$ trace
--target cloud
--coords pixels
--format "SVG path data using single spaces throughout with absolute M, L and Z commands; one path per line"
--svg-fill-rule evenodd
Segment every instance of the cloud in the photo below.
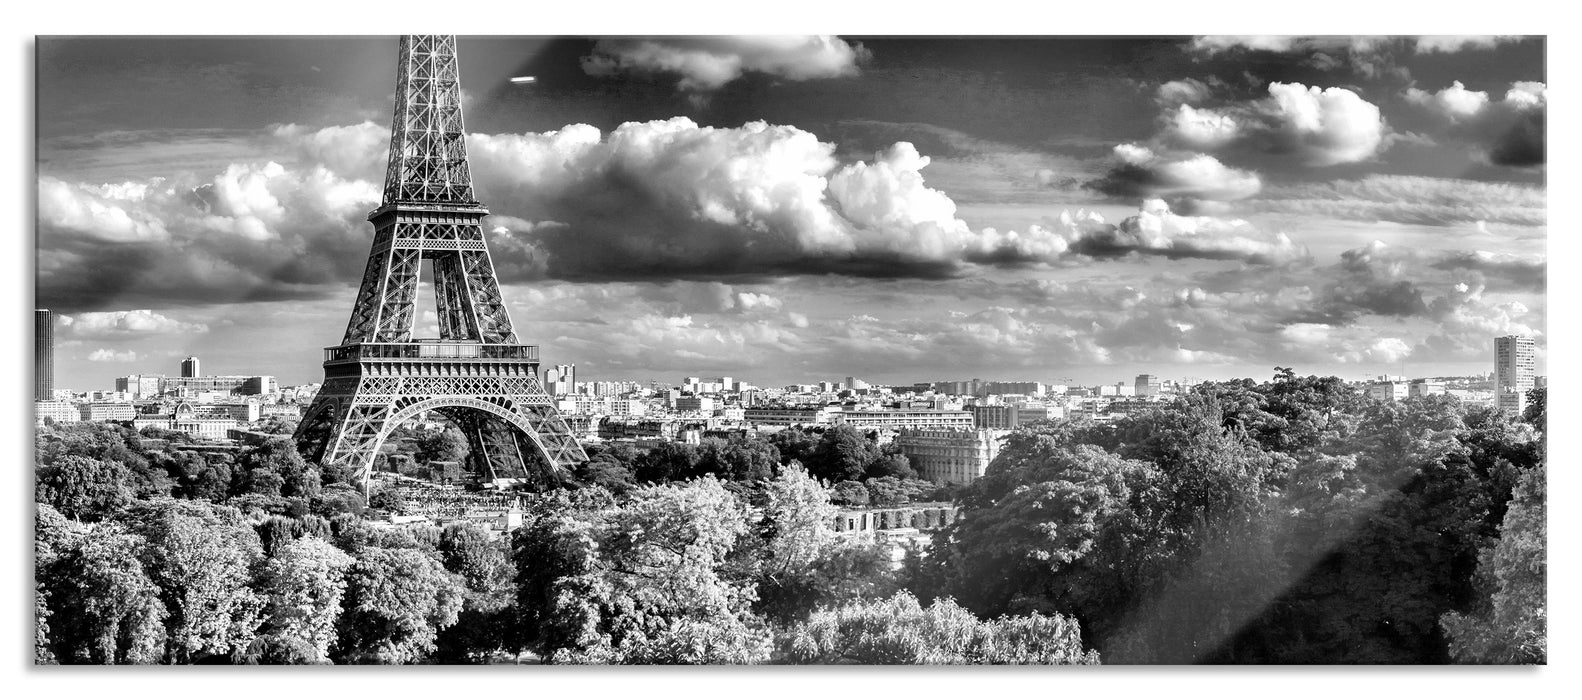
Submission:
M 1519 41 L 1527 37 L 1517 36 L 1473 35 L 1430 35 L 1416 37 L 1415 48 L 1416 53 L 1451 53 L 1468 50 L 1490 50 L 1500 44 Z
M 1207 216 L 1183 216 L 1173 213 L 1163 200 L 1153 199 L 1145 202 L 1138 213 L 1125 219 L 1117 226 L 1090 226 L 1071 242 L 1073 252 L 1095 257 L 1113 257 L 1135 253 L 1160 256 L 1236 260 L 1260 264 L 1281 264 L 1307 257 L 1308 251 L 1283 233 L 1265 234 L 1246 221 L 1221 219 Z
M 506 238 L 522 248 L 516 253 L 540 262 L 547 276 L 565 279 L 715 278 L 830 273 L 863 276 L 951 276 L 974 264 L 1019 265 L 1055 262 L 1065 250 L 1065 241 L 1053 232 L 1034 228 L 1020 233 L 973 229 L 956 216 L 956 204 L 943 193 L 926 185 L 922 172 L 931 161 L 908 142 L 897 143 L 862 161 L 841 165 L 834 155 L 835 147 L 796 127 L 752 122 L 736 128 L 703 127 L 683 117 L 662 121 L 624 124 L 606 136 L 592 126 L 578 125 L 545 134 L 479 135 L 470 138 L 475 177 L 487 203 L 521 222 L 555 221 L 562 225 L 526 233 L 508 226 Z
M 1543 226 L 1547 223 L 1546 192 L 1542 186 L 1429 177 L 1375 174 L 1358 179 L 1276 185 L 1265 188 L 1259 197 L 1243 204 L 1243 208 L 1259 211 L 1370 221 L 1392 221 L 1411 224 L 1454 225 L 1481 221 L 1522 226 Z
M 106 362 L 125 363 L 137 361 L 140 357 L 138 353 L 131 351 L 120 351 L 100 348 L 90 353 L 87 359 L 92 362 Z
M 1188 104 L 1182 104 L 1165 114 L 1166 125 L 1164 135 L 1168 140 L 1187 148 L 1206 150 L 1218 149 L 1232 143 L 1242 136 L 1242 128 L 1237 119 L 1228 114 L 1208 109 L 1197 109 Z
M 1378 108 L 1348 89 L 1310 87 L 1297 83 L 1275 83 L 1269 85 L 1270 98 L 1258 103 L 1255 109 L 1264 119 L 1260 139 L 1265 150 L 1280 153 L 1294 153 L 1309 165 L 1324 166 L 1365 160 L 1373 156 L 1382 143 L 1386 128 Z
M 207 324 L 182 322 L 147 309 L 104 312 L 88 312 L 70 315 L 60 315 L 57 320 L 62 336 L 77 338 L 98 339 L 125 338 L 167 334 L 180 334 L 191 335 L 209 332 Z
M 1162 127 L 1157 139 L 1161 143 L 1202 151 L 1238 149 L 1293 156 L 1306 165 L 1320 167 L 1368 160 L 1388 144 L 1385 137 L 1390 133 L 1378 107 L 1347 88 L 1307 86 L 1300 83 L 1269 82 L 1267 98 L 1210 108 L 1182 104 L 1165 110 L 1160 117 Z
M 1434 93 L 1411 87 L 1405 93 L 1403 98 L 1450 123 L 1450 135 L 1471 143 L 1482 152 L 1488 161 L 1496 165 L 1526 167 L 1541 165 L 1546 162 L 1546 133 L 1547 87 L 1543 82 L 1525 81 L 1514 82 L 1501 100 L 1491 100 L 1487 92 L 1469 90 L 1459 81 L 1454 81 L 1451 86 Z
M 582 59 L 582 67 L 588 75 L 606 76 L 624 73 L 662 73 L 679 75 L 679 89 L 690 92 L 706 92 L 715 90 L 751 71 L 793 81 L 854 76 L 870 54 L 867 49 L 832 36 L 742 36 L 738 37 L 674 37 L 631 39 L 602 39 L 595 44 L 592 54 Z
M 105 185 L 74 184 L 46 174 L 39 179 L 38 299 L 64 311 L 93 310 L 140 304 L 208 304 L 261 299 L 312 298 L 357 279 L 367 255 L 369 239 L 364 216 L 379 201 L 378 189 L 369 182 L 345 179 L 321 165 L 286 166 L 272 163 L 233 164 L 211 177 L 190 174 Z
M 1425 106 L 1451 120 L 1458 121 L 1474 116 L 1480 112 L 1488 104 L 1488 96 L 1487 92 L 1467 90 L 1460 81 L 1454 81 L 1451 87 L 1442 90 L 1437 93 L 1429 93 L 1414 87 L 1407 90 L 1405 98 L 1408 102 Z
M 1155 94 L 1155 101 L 1162 106 L 1169 107 L 1180 105 L 1190 105 L 1207 99 L 1211 93 L 1209 85 L 1194 78 L 1184 78 L 1179 80 L 1167 81 L 1158 87 Z
M 1279 53 L 1344 52 L 1371 54 L 1410 50 L 1416 53 L 1450 53 L 1468 50 L 1490 49 L 1500 44 L 1516 42 L 1528 38 L 1523 36 L 1463 35 L 1382 36 L 1222 35 L 1196 36 L 1188 46 L 1190 50 L 1210 55 L 1232 51 L 1259 51 Z
M 1452 271 L 1471 271 L 1499 281 L 1503 287 L 1541 292 L 1546 289 L 1547 265 L 1546 255 L 1524 255 L 1483 251 L 1451 251 L 1433 256 L 1431 266 L 1437 269 Z
M 1114 148 L 1116 164 L 1102 179 L 1091 182 L 1088 186 L 1110 196 L 1132 198 L 1164 198 L 1179 202 L 1197 200 L 1230 201 L 1244 199 L 1257 193 L 1263 184 L 1256 173 L 1228 167 L 1212 156 L 1199 154 L 1169 157 L 1157 154 L 1146 147 L 1133 144 L 1122 144 Z

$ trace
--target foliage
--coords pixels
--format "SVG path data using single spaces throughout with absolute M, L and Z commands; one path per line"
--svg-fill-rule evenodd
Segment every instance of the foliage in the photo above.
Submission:
M 163 622 L 168 613 L 160 599 L 160 589 L 145 570 L 137 554 L 145 545 L 144 539 L 119 523 L 105 523 L 90 529 L 58 564 L 57 586 L 47 595 L 47 606 L 54 614 L 50 629 L 53 656 L 63 664 L 156 664 L 162 657 L 166 636 Z
M 337 662 L 358 663 L 402 664 L 419 662 L 435 649 L 435 641 L 439 631 L 456 623 L 462 604 L 464 589 L 459 577 L 446 571 L 437 560 L 419 551 L 371 546 L 360 549 L 346 577 L 345 611 L 338 626 L 339 648 L 334 658 Z
M 924 609 L 912 594 L 901 591 L 888 599 L 852 602 L 833 609 L 821 610 L 779 637 L 778 649 L 791 664 L 1025 664 L 1064 665 L 1098 663 L 1098 653 L 1083 650 L 1078 624 L 1066 616 L 1036 614 L 982 621 L 950 599 L 941 599 Z
M 470 453 L 467 438 L 456 425 L 447 425 L 444 429 L 430 433 L 419 442 L 419 459 L 424 462 L 440 461 L 463 462 Z
M 1393 403 L 1376 401 L 1334 378 L 1298 377 L 1284 369 L 1270 382 L 1241 381 L 1202 385 L 1174 402 L 1106 425 L 1063 423 L 1025 427 L 1012 435 L 986 476 L 958 492 L 962 517 L 936 536 L 930 557 L 908 563 L 905 579 L 916 594 L 952 596 L 981 616 L 1057 611 L 1080 620 L 1085 641 L 1112 662 L 1347 663 L 1440 663 L 1451 660 L 1439 617 L 1472 607 L 1478 552 L 1495 533 L 1516 480 L 1539 462 L 1543 450 L 1534 432 L 1492 411 L 1462 407 L 1453 397 L 1429 397 Z
M 129 468 L 122 462 L 115 460 L 106 461 L 90 457 L 72 454 L 61 457 L 35 471 L 35 496 L 37 502 L 49 504 L 65 515 L 84 520 L 98 520 L 119 511 L 131 503 L 135 496 L 132 485 L 134 478 Z
M 307 536 L 282 545 L 265 564 L 260 575 L 260 591 L 267 601 L 264 624 L 248 655 L 252 663 L 326 663 L 337 639 L 336 622 L 342 611 L 342 600 L 346 588 L 345 573 L 355 560 L 316 536 Z M 296 647 L 293 642 L 305 644 L 309 654 Z
M 1451 655 L 1461 662 L 1500 664 L 1547 664 L 1546 539 L 1546 470 L 1541 466 L 1525 473 L 1518 485 L 1501 527 L 1499 539 L 1480 553 L 1476 577 L 1483 592 L 1472 613 L 1449 612 L 1441 620 L 1450 641 Z
M 832 487 L 830 497 L 832 502 L 844 505 L 855 506 L 865 506 L 871 502 L 870 489 L 861 482 L 848 480 L 837 483 Z
M 250 588 L 252 567 L 263 557 L 258 537 L 234 510 L 201 502 L 168 500 L 135 507 L 123 520 L 145 539 L 138 553 L 152 580 L 159 586 L 161 603 L 168 614 L 165 659 L 169 663 L 192 663 L 210 656 L 228 657 L 251 643 L 263 600 Z
M 706 478 L 687 483 L 635 488 L 624 503 L 601 507 L 587 500 L 541 514 L 516 532 L 513 547 L 517 567 L 518 603 L 526 627 L 524 639 L 553 663 L 750 663 L 767 657 L 769 636 L 754 625 L 749 608 L 753 598 L 751 587 L 723 576 L 729 553 L 748 530 L 743 506 L 717 479 Z

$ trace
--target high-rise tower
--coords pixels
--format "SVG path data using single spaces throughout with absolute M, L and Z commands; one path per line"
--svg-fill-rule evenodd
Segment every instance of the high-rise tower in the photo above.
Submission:
M 1535 387 L 1535 347 L 1533 337 L 1511 335 L 1495 338 L 1496 361 L 1494 386 L 1496 405 L 1502 410 L 1519 416 L 1526 407 L 1526 393 Z
M 186 378 L 195 378 L 201 376 L 199 359 L 194 356 L 190 356 L 181 362 L 181 377 Z
M 537 347 L 520 344 L 502 298 L 481 222 L 488 212 L 474 197 L 465 145 L 455 37 L 426 35 L 402 37 L 389 159 L 381 206 L 368 215 L 375 231 L 372 248 L 342 344 L 325 349 L 325 381 L 297 430 L 299 449 L 307 459 L 350 467 L 365 479 L 380 445 L 396 425 L 428 411 L 439 411 L 459 425 L 469 438 L 471 464 L 484 478 L 499 483 L 557 484 L 566 470 L 587 458 L 539 382 Z M 420 265 L 431 260 L 439 321 L 439 339 L 412 338 Z
M 47 401 L 53 399 L 53 331 L 54 315 L 52 311 L 45 309 L 36 309 L 35 360 L 35 400 Z

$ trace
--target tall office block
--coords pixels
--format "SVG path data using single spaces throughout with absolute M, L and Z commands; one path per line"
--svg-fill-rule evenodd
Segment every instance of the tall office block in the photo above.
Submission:
M 1495 398 L 1498 407 L 1503 411 L 1519 415 L 1526 408 L 1526 393 L 1534 387 L 1535 369 L 1535 346 L 1532 337 L 1514 336 L 1495 337 L 1496 362 L 1494 382 Z
M 45 309 L 36 309 L 35 366 L 35 399 L 43 401 L 53 400 L 53 331 L 54 315 L 52 311 Z

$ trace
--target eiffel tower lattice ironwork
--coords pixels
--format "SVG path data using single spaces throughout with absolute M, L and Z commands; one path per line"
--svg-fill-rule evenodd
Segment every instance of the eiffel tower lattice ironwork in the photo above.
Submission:
M 395 109 L 382 205 L 368 216 L 375 232 L 371 251 L 342 343 L 325 350 L 325 380 L 295 434 L 304 458 L 349 468 L 366 481 L 380 446 L 396 426 L 427 411 L 438 411 L 460 426 L 469 440 L 471 466 L 485 479 L 498 483 L 526 483 L 549 487 L 587 456 L 539 383 L 537 346 L 520 344 L 503 301 L 481 223 L 488 212 L 474 197 L 465 144 L 455 37 L 422 34 L 401 38 Z M 431 260 L 440 338 L 412 338 L 421 264 Z

